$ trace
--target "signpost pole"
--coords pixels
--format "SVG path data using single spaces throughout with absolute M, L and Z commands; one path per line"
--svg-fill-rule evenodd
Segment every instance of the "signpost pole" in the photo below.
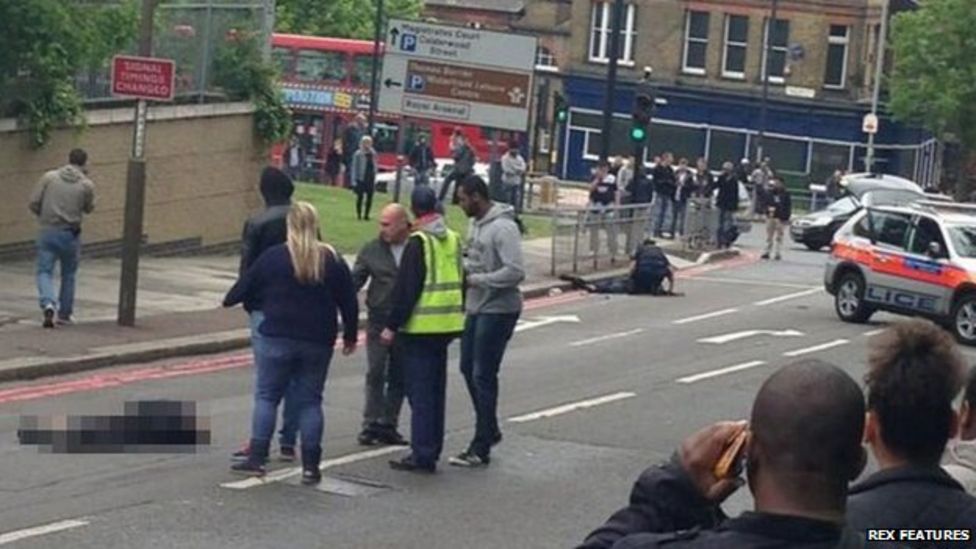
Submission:
M 871 115 L 877 116 L 880 96 L 881 80 L 883 76 L 884 64 L 884 57 L 886 48 L 889 11 L 889 0 L 884 0 L 882 6 L 882 12 L 877 47 L 875 54 L 875 69 L 873 83 L 871 109 Z M 872 173 L 875 161 L 875 138 L 877 127 L 875 131 L 868 134 L 867 150 L 865 160 L 865 168 L 867 173 Z
M 146 172 L 146 165 L 144 157 L 147 112 L 148 106 L 145 99 L 139 99 L 135 110 L 132 151 L 127 167 L 126 192 L 122 246 L 121 271 L 117 323 L 122 326 L 134 327 L 136 304 L 139 258 L 143 227 Z M 152 47 L 153 16 L 158 0 L 142 0 L 139 46 L 139 56 L 151 57 Z
M 373 136 L 375 120 L 375 116 L 377 109 L 379 90 L 380 42 L 382 38 L 382 21 L 384 6 L 383 0 L 377 0 L 377 6 L 374 24 L 374 33 L 373 56 L 371 67 L 370 99 L 368 117 L 368 129 L 367 134 Z
M 616 85 L 618 64 L 620 52 L 620 38 L 624 7 L 624 0 L 615 0 L 612 9 L 612 19 L 606 89 L 605 90 L 605 103 L 602 123 L 600 161 L 605 161 L 609 158 L 611 141 L 612 121 L 614 109 L 614 93 Z

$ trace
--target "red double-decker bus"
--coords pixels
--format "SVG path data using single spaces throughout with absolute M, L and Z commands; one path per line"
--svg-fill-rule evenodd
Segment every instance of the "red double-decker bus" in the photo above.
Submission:
M 274 33 L 272 40 L 272 56 L 281 73 L 282 87 L 286 102 L 294 114 L 294 139 L 299 145 L 303 178 L 321 180 L 324 174 L 326 155 L 330 147 L 339 146 L 343 128 L 359 113 L 367 113 L 369 108 L 373 45 L 371 41 Z M 450 158 L 450 138 L 457 127 L 465 134 L 480 161 L 487 161 L 490 153 L 491 130 L 448 122 L 404 120 L 396 113 L 377 112 L 375 119 L 374 145 L 379 155 L 378 161 L 382 169 L 394 169 L 399 133 L 403 130 L 407 150 L 419 132 L 427 134 L 436 158 Z M 288 165 L 291 159 L 282 157 L 285 148 L 282 144 L 273 151 L 274 161 Z M 512 135 L 504 131 L 499 147 L 504 150 L 504 142 Z

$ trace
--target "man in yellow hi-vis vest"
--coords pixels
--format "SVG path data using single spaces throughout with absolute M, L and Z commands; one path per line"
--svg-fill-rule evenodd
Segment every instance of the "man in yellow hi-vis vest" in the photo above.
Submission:
M 399 460 L 391 461 L 390 466 L 397 470 L 433 473 L 443 448 L 447 377 L 447 350 L 450 342 L 462 333 L 464 321 L 462 283 L 463 279 L 461 240 L 458 234 L 448 229 L 437 209 L 437 196 L 430 187 L 422 186 L 415 189 L 411 196 L 411 207 L 416 218 L 414 230 L 403 252 L 392 297 L 393 309 L 380 337 L 384 344 L 391 345 L 395 336 L 402 351 L 401 357 L 406 391 L 411 407 L 411 454 Z

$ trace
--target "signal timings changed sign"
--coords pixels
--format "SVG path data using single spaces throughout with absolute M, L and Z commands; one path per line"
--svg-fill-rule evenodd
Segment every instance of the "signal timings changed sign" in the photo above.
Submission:
M 111 79 L 112 95 L 150 100 L 165 101 L 170 101 L 174 98 L 175 65 L 174 61 L 165 59 L 118 55 L 113 58 Z
M 384 56 L 378 110 L 414 117 L 444 120 L 507 130 L 526 131 L 528 125 L 530 100 L 537 42 L 534 37 L 475 29 L 391 19 Z

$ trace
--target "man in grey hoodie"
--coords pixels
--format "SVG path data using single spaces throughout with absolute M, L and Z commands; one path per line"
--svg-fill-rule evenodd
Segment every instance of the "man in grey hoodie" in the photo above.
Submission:
M 41 227 L 37 242 L 37 265 L 36 274 L 40 305 L 43 312 L 43 327 L 54 328 L 56 314 L 58 325 L 71 324 L 72 320 L 76 275 L 80 258 L 80 236 L 83 215 L 93 211 L 95 201 L 94 184 L 86 175 L 87 153 L 81 149 L 73 149 L 69 154 L 69 163 L 61 168 L 45 173 L 34 189 L 28 206 L 30 211 L 37 216 Z M 61 283 L 59 295 L 55 298 L 53 272 L 56 263 L 60 263 Z
M 511 205 L 494 203 L 490 200 L 487 184 L 479 176 L 473 175 L 462 180 L 458 196 L 460 206 L 471 219 L 464 255 L 466 282 L 465 305 L 466 318 L 461 344 L 461 369 L 476 412 L 476 432 L 467 450 L 449 460 L 452 465 L 467 467 L 483 467 L 489 464 L 491 447 L 502 440 L 497 418 L 498 374 L 507 343 L 511 337 L 522 309 L 522 297 L 518 286 L 525 278 L 521 245 L 521 234 L 515 222 L 514 211 Z
M 976 496 L 976 368 L 972 368 L 969 373 L 959 417 L 959 437 L 949 441 L 942 459 L 942 466 L 954 479 L 960 483 L 969 494 Z

